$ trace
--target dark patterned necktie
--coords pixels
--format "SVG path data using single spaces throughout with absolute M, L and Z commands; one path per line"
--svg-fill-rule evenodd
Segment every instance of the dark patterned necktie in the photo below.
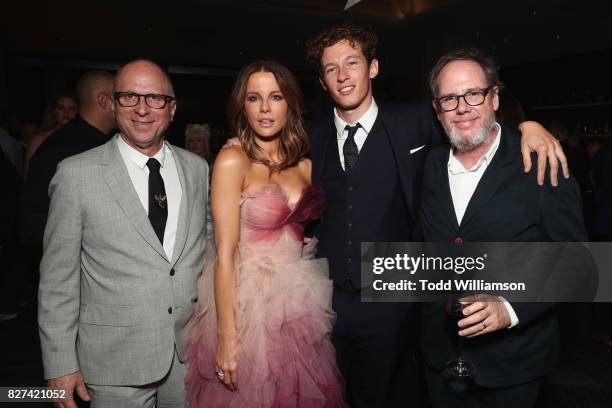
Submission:
M 353 126 L 346 125 L 345 130 L 348 130 L 348 136 L 343 146 L 344 164 L 346 173 L 349 174 L 353 168 L 357 160 L 359 152 L 357 145 L 354 139 L 356 133 L 360 126 L 360 124 L 358 123 Z
M 167 198 L 164 183 L 160 173 L 160 164 L 155 158 L 150 158 L 147 163 L 147 165 L 150 171 L 148 183 L 149 189 L 149 207 L 148 216 L 153 228 L 163 246 L 164 233 L 168 214 Z

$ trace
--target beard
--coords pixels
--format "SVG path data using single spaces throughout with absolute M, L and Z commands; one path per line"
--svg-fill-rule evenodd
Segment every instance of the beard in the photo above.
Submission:
M 493 116 L 489 122 L 484 125 L 477 130 L 474 135 L 467 139 L 462 138 L 454 128 L 445 128 L 450 144 L 457 150 L 461 152 L 468 152 L 473 150 L 485 143 L 490 139 L 492 129 L 495 125 L 495 119 Z

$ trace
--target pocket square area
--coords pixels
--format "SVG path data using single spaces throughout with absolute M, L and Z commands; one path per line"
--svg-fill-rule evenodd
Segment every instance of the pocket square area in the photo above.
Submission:
M 410 154 L 412 154 L 424 148 L 427 145 L 423 145 L 421 146 L 410 150 Z

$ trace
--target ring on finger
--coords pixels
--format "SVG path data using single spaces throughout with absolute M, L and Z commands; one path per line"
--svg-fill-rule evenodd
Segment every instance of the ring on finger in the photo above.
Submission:
M 487 327 L 487 325 L 485 321 L 480 322 L 482 323 L 483 329 L 481 330 L 485 330 Z
M 216 372 L 216 374 L 219 379 L 219 380 L 223 380 L 225 377 L 224 371 L 220 370 Z

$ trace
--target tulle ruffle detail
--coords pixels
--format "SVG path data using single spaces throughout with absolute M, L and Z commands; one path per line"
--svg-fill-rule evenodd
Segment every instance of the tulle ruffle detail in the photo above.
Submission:
M 334 316 L 331 305 L 332 283 L 328 278 L 327 260 L 312 257 L 314 242 L 304 249 L 304 254 L 296 259 L 283 253 L 282 245 L 276 245 L 277 251 L 262 251 L 256 246 L 242 246 L 236 269 L 236 313 L 239 342 L 237 379 L 238 391 L 229 391 L 217 378 L 214 372 L 217 343 L 216 317 L 213 296 L 214 254 L 207 253 L 206 268 L 198 283 L 199 300 L 198 309 L 191 322 L 191 332 L 187 352 L 187 370 L 186 383 L 190 408 L 215 407 L 283 407 L 344 407 L 340 375 L 335 363 L 335 352 L 330 340 Z

